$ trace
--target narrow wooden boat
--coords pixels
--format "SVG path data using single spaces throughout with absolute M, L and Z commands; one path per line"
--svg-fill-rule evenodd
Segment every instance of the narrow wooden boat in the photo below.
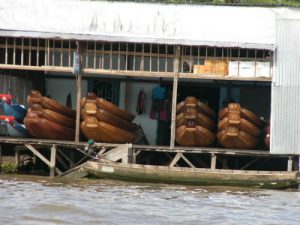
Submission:
M 25 125 L 28 130 L 34 137 L 39 138 L 46 139 L 67 140 L 74 140 L 75 136 L 75 130 L 61 125 L 59 124 L 43 118 L 40 118 L 36 112 L 32 111 L 33 112 L 28 112 L 27 115 L 24 120 Z
M 251 122 L 256 126 L 261 129 L 263 128 L 265 124 L 264 123 L 259 117 L 249 110 L 248 110 L 244 108 L 240 107 L 240 105 L 236 103 L 230 103 L 227 108 L 222 109 L 219 113 L 219 117 L 221 121 L 224 117 L 227 117 L 229 112 L 231 111 L 232 112 L 239 113 L 241 118 L 243 118 Z
M 136 130 L 137 129 L 137 125 L 133 123 L 128 122 L 128 121 L 121 118 L 105 110 L 101 109 L 97 109 L 97 108 L 96 104 L 86 102 L 82 111 L 82 118 L 84 119 L 86 115 L 90 115 L 95 116 L 98 120 L 98 121 L 107 123 L 112 125 L 132 132 Z
M 14 104 L 15 103 L 9 104 L 4 101 L 3 102 L 3 110 L 5 115 L 13 116 L 17 121 L 22 122 L 23 122 L 24 117 L 26 116 L 27 110 L 24 105 Z
M 210 130 L 214 130 L 216 126 L 216 124 L 208 117 L 201 113 L 198 113 L 196 112 L 196 125 L 201 126 Z M 176 127 L 179 127 L 185 124 L 186 122 L 186 113 L 182 112 L 176 116 Z M 192 109 L 194 110 L 196 111 L 196 109 Z
M 280 189 L 294 186 L 299 183 L 297 170 L 289 172 L 287 171 L 266 171 L 234 170 L 218 169 L 218 170 L 203 168 L 171 167 L 167 166 L 147 165 L 115 163 L 100 161 L 89 161 L 76 169 L 72 170 L 73 174 L 66 174 L 70 177 L 77 177 L 80 175 L 97 177 L 101 179 L 112 179 L 125 181 L 163 183 L 172 184 L 191 185 L 236 186 L 247 187 Z
M 75 129 L 76 123 L 77 122 L 73 119 L 56 112 L 49 109 L 43 109 L 42 106 L 36 103 L 34 103 L 31 108 L 29 108 L 30 113 L 32 111 L 33 111 L 40 117 L 61 125 L 67 127 L 74 129 Z
M 218 132 L 217 136 L 219 144 L 227 148 L 247 149 L 251 149 L 255 148 L 258 144 L 258 138 L 238 129 L 237 127 L 227 127 L 227 128 Z
M 104 110 L 114 114 L 119 117 L 130 122 L 132 122 L 134 119 L 135 117 L 136 116 L 122 109 L 108 101 L 102 98 L 97 98 L 97 102 L 96 103 L 97 107 Z
M 218 126 L 219 130 L 224 130 L 228 127 L 236 127 L 241 131 L 243 131 L 257 137 L 261 135 L 261 133 L 262 133 L 260 129 L 247 120 L 243 118 L 241 118 L 239 113 L 229 113 L 227 117 L 225 117 L 219 122 Z
M 201 113 L 205 115 L 211 119 L 214 120 L 217 118 L 216 113 L 207 105 L 201 102 L 196 98 L 192 96 L 189 96 L 183 101 L 177 104 L 176 109 L 177 114 L 179 114 L 185 111 L 187 107 L 188 108 L 196 108 L 197 112 Z
M 81 123 L 81 130 L 84 135 L 89 139 L 93 139 L 98 142 L 117 143 L 132 143 L 136 140 L 137 136 L 137 134 L 136 133 L 125 130 L 104 122 L 99 122 L 96 117 L 92 116 L 85 116 L 85 120 Z
M 68 107 L 67 107 L 56 101 L 47 97 L 43 97 L 38 91 L 34 90 L 32 90 L 27 98 L 28 105 L 31 107 L 34 103 L 36 103 L 42 106 L 42 108 L 47 109 L 49 109 L 53 111 L 74 119 L 76 119 L 76 111 Z

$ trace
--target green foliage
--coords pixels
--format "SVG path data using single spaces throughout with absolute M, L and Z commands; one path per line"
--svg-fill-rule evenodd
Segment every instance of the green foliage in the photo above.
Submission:
M 17 165 L 13 163 L 9 162 L 4 162 L 1 166 L 1 171 L 4 173 L 14 173 L 18 171 Z

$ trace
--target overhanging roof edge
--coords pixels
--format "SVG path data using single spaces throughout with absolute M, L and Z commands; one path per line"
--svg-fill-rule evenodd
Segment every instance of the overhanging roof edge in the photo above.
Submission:
M 249 43 L 226 42 L 195 40 L 174 39 L 158 38 L 136 37 L 122 36 L 102 35 L 80 34 L 59 33 L 45 32 L 27 31 L 5 30 L 0 30 L 0 36 L 5 37 L 15 37 L 38 38 L 63 39 L 68 40 L 74 40 L 97 41 L 124 42 L 137 43 L 153 43 L 173 45 L 209 46 L 214 47 L 236 47 L 254 49 L 258 49 L 275 50 L 276 46 L 272 44 Z

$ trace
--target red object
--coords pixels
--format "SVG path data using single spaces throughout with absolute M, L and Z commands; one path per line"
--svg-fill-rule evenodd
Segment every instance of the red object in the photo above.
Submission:
M 5 121 L 9 123 L 11 123 L 16 120 L 15 119 L 13 116 L 1 115 L 0 116 L 0 120 Z
M 12 95 L 8 94 L 0 94 L 0 99 L 5 102 L 9 104 L 11 104 L 12 100 Z

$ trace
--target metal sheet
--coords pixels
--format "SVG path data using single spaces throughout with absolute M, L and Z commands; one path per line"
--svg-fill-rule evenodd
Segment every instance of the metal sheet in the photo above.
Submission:
M 72 0 L 0 0 L 0 30 L 10 32 L 14 35 L 27 34 L 43 37 L 94 40 L 103 40 L 127 42 L 137 42 L 190 45 L 203 45 L 225 47 L 259 48 L 272 49 L 275 43 L 276 23 L 276 15 L 280 9 L 257 7 L 236 7 L 224 6 L 160 4 L 127 2 L 88 1 Z
M 273 77 L 272 88 L 271 119 L 271 154 L 293 154 L 300 155 L 300 84 L 300 25 L 300 19 L 279 19 L 277 23 L 277 53 L 275 67 L 275 72 Z

